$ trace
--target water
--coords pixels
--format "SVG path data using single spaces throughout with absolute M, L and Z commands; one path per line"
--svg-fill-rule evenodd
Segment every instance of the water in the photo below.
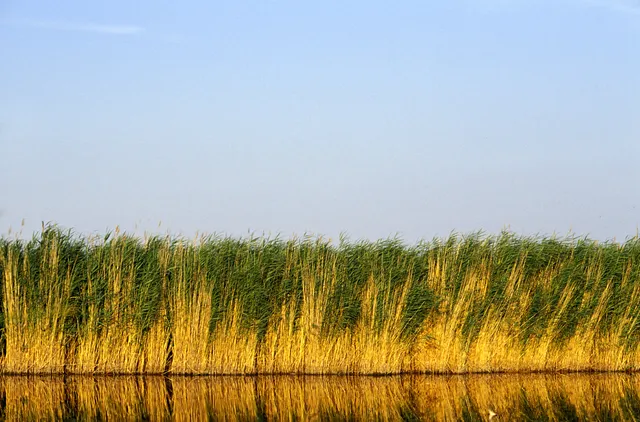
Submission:
M 622 374 L 590 374 L 538 375 L 409 376 L 377 377 L 310 376 L 206 377 L 39 377 L 7 376 L 0 378 L 0 420 L 245 420 L 489 420 L 490 411 L 496 414 L 491 421 L 518 420 L 640 420 L 640 375 Z

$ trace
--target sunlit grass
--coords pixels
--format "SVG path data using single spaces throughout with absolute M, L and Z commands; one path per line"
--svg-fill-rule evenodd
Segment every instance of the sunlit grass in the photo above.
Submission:
M 202 374 L 366 374 L 561 371 L 640 370 L 640 242 L 637 237 L 622 243 L 600 243 L 578 238 L 524 238 L 506 232 L 498 236 L 457 236 L 409 246 L 395 240 L 333 243 L 319 239 L 280 240 L 276 239 L 202 237 L 192 240 L 158 237 L 135 238 L 117 231 L 102 238 L 81 238 L 53 227 L 45 227 L 43 233 L 30 241 L 0 239 L 1 308 L 0 317 L 0 371 L 7 373 Z

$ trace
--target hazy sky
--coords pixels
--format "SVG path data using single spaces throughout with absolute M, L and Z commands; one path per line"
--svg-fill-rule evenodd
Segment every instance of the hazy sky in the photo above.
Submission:
M 314 233 L 373 239 L 398 234 L 408 241 L 482 229 L 493 234 L 507 226 L 519 233 L 575 233 L 599 239 L 636 235 L 640 215 L 640 2 L 619 0 L 299 1 L 60 1 L 0 1 L 0 231 L 17 230 L 26 218 L 25 232 L 39 229 L 42 219 L 86 234 L 116 227 L 193 235 L 196 230 L 241 235 L 251 231 L 284 235 Z

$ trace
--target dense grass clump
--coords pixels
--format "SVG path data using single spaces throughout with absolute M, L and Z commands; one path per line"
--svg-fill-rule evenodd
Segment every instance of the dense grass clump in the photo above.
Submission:
M 409 247 L 396 240 L 333 243 L 316 238 L 290 239 L 201 237 L 192 241 L 167 237 L 137 238 L 116 232 L 100 238 L 82 238 L 54 227 L 47 227 L 30 241 L 0 239 L 0 371 L 7 373 L 245 373 L 364 373 L 530 371 L 559 370 L 635 370 L 640 368 L 640 241 L 636 237 L 623 243 L 599 243 L 586 239 L 528 238 L 506 233 L 496 236 L 453 236 Z

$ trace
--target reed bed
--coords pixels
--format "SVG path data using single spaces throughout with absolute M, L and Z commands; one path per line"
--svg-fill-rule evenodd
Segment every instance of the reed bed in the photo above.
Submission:
M 640 369 L 640 241 L 636 237 L 621 243 L 600 243 L 582 238 L 523 238 L 506 232 L 496 236 L 456 235 L 411 246 L 394 239 L 375 242 L 326 241 L 320 238 L 291 239 L 202 237 L 192 240 L 155 236 L 139 238 L 115 231 L 103 237 L 80 237 L 50 225 L 30 241 L 0 239 L 0 372 L 17 374 L 369 374 L 565 371 L 634 371 Z
M 630 421 L 640 419 L 640 376 L 633 374 L 535 374 L 529 375 L 485 374 L 481 375 L 443 375 L 370 377 L 328 376 L 190 377 L 134 376 L 110 377 L 70 376 L 66 377 L 18 376 L 0 376 L 0 414 L 4 420 L 144 420 L 157 421 L 226 420 L 235 421 L 258 420 L 377 420 L 381 421 L 420 420 L 454 421 L 465 420 L 489 420 L 489 411 L 494 412 L 500 421 L 565 421 L 569 420 Z

